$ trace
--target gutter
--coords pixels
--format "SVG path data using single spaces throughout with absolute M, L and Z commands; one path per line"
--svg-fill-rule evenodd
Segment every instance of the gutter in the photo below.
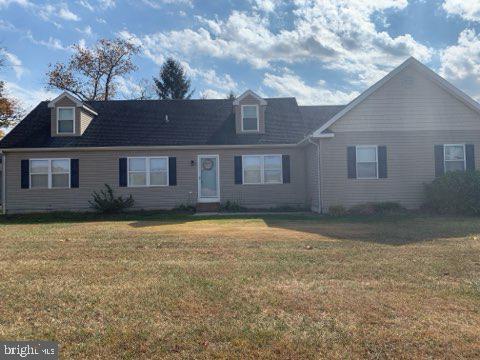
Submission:
M 297 147 L 298 143 L 293 143 L 289 144 L 260 144 L 238 145 L 183 145 L 161 146 L 122 146 L 100 147 L 70 147 L 48 148 L 4 148 L 2 153 L 25 152 L 61 152 L 70 151 L 74 152 L 95 151 L 136 151 L 159 150 L 190 150 L 213 149 L 260 148 L 291 147 Z
M 323 212 L 323 208 L 321 192 L 321 187 L 320 166 L 320 142 L 317 143 L 313 141 L 312 140 L 311 136 L 307 138 L 310 143 L 316 146 L 317 150 L 317 178 L 318 190 L 317 188 L 318 196 L 318 213 L 322 214 Z

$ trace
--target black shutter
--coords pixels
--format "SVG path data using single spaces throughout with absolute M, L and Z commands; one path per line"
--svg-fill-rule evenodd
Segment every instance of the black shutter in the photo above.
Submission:
M 127 178 L 128 174 L 127 173 L 127 158 L 120 158 L 119 161 L 119 186 L 122 187 L 126 187 L 128 183 Z
M 70 163 L 71 170 L 71 180 L 70 178 L 71 184 L 71 188 L 78 188 L 79 186 L 79 159 L 72 159 L 70 160 L 71 164 Z
M 434 147 L 435 167 L 435 177 L 439 177 L 443 175 L 444 173 L 444 146 L 442 145 L 435 145 Z
M 21 160 L 21 188 L 24 189 L 28 189 L 30 184 L 29 173 L 29 160 Z
M 169 157 L 169 186 L 176 186 L 177 184 L 177 178 L 176 161 L 176 157 Z
M 472 144 L 466 144 L 465 146 L 466 166 L 466 170 L 469 171 L 474 171 L 475 169 L 475 164 L 474 145 Z
M 282 163 L 283 179 L 283 183 L 290 183 L 290 156 L 288 155 L 282 155 Z
M 378 166 L 379 178 L 387 178 L 387 151 L 386 146 L 378 146 Z
M 350 146 L 348 147 L 347 148 L 347 164 L 348 178 L 356 179 L 356 147 L 354 146 Z
M 235 156 L 234 159 L 234 168 L 235 184 L 241 184 L 243 183 L 242 178 L 242 156 Z

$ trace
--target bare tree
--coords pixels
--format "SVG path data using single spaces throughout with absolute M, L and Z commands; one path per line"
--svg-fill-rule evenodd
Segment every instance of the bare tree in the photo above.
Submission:
M 132 62 L 132 57 L 139 52 L 139 47 L 126 40 L 117 38 L 112 40 L 108 39 L 101 39 L 91 48 L 86 48 L 77 44 L 73 46 L 74 53 L 67 63 L 57 63 L 53 65 L 50 64 L 47 73 L 47 88 L 51 89 L 54 88 L 68 91 L 83 100 L 109 100 L 115 96 L 116 86 L 116 78 L 127 74 L 137 69 L 137 66 Z

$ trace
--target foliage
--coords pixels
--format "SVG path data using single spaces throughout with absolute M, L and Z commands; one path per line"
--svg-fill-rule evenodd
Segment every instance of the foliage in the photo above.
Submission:
M 233 201 L 227 200 L 227 201 L 221 204 L 219 208 L 219 211 L 222 212 L 238 212 L 245 211 L 246 209 L 240 205 L 237 201 Z
M 462 172 L 459 171 L 455 172 L 448 172 L 444 175 L 435 179 L 432 183 L 425 185 L 425 208 L 443 214 L 461 214 L 476 215 L 480 214 L 480 171 L 472 171 Z
M 370 203 L 358 204 L 349 209 L 348 213 L 352 215 L 368 216 L 373 215 L 389 214 L 401 212 L 405 210 L 399 203 L 395 202 L 379 202 L 375 203 L 371 201 Z
M 159 99 L 189 99 L 194 91 L 190 91 L 191 80 L 187 77 L 183 68 L 179 62 L 172 58 L 168 58 L 163 64 L 160 70 L 160 78 L 153 78 Z
M 4 131 L 2 130 L 0 130 L 0 139 L 2 139 L 5 135 Z
M 231 90 L 227 96 L 227 99 L 229 100 L 233 100 L 232 101 L 236 99 L 236 96 L 234 92 L 232 91 Z
M 98 212 L 103 213 L 118 213 L 130 208 L 134 205 L 134 200 L 131 194 L 125 200 L 122 196 L 116 197 L 114 196 L 113 189 L 107 184 L 105 184 L 105 189 L 103 189 L 98 192 L 94 191 L 92 194 L 93 200 L 89 201 L 90 207 Z
M 67 63 L 57 63 L 49 66 L 47 73 L 47 88 L 59 89 L 68 91 L 80 98 L 82 100 L 108 100 L 114 97 L 117 89 L 115 80 L 119 77 L 127 74 L 137 69 L 132 60 L 133 55 L 138 53 L 139 47 L 126 40 L 117 38 L 112 40 L 108 39 L 101 39 L 91 48 L 87 48 L 79 44 L 74 44 L 73 49 L 74 53 Z
M 11 97 L 6 94 L 5 83 L 2 81 L 0 81 L 0 127 L 6 127 L 14 125 L 20 120 L 22 115 L 22 111 L 17 100 Z M 5 65 L 5 60 L 2 49 L 0 49 L 0 69 Z M 0 134 L 0 138 L 2 138 L 4 134 Z
M 180 204 L 171 210 L 174 212 L 185 213 L 193 213 L 196 211 L 196 207 L 192 205 L 184 204 Z
M 328 214 L 332 216 L 343 216 L 347 214 L 347 210 L 344 206 L 340 205 L 333 205 L 335 206 L 330 206 L 328 209 Z

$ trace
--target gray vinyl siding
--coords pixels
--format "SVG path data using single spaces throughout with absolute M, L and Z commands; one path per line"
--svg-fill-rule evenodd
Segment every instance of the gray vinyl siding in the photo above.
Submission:
M 463 103 L 423 74 L 412 68 L 407 68 L 392 79 L 361 103 L 332 125 L 330 129 L 336 134 L 340 132 L 408 131 L 463 130 L 480 130 L 480 114 Z
M 321 178 L 322 188 L 325 189 L 322 200 L 324 211 L 333 205 L 342 205 L 348 207 L 368 202 L 396 201 L 408 208 L 418 208 L 423 202 L 423 184 L 433 181 L 435 177 L 434 144 L 463 143 L 474 144 L 476 168 L 480 168 L 480 130 L 475 131 L 423 131 L 359 132 L 348 132 L 336 133 L 334 138 L 321 140 L 321 165 L 322 171 Z M 387 161 L 388 179 L 347 179 L 347 147 L 355 145 L 387 145 Z
M 424 184 L 434 180 L 434 145 L 451 143 L 474 144 L 476 167 L 480 167 L 480 115 L 434 82 L 424 74 L 409 66 L 333 124 L 329 129 L 334 132 L 334 137 L 321 139 L 321 168 L 322 206 L 325 211 L 332 205 L 342 205 L 347 207 L 368 202 L 396 201 L 408 208 L 417 208 L 422 204 Z M 387 149 L 387 166 L 388 178 L 368 180 L 347 179 L 347 147 L 355 145 L 385 145 Z
M 220 154 L 220 201 L 233 200 L 244 206 L 252 208 L 267 208 L 275 206 L 305 206 L 305 165 L 303 148 L 286 148 L 252 149 L 246 149 L 142 151 L 98 151 L 7 153 L 7 213 L 22 212 L 64 210 L 89 210 L 88 202 L 93 191 L 99 189 L 106 183 L 112 186 L 118 195 L 132 195 L 136 201 L 135 209 L 170 209 L 178 205 L 197 202 L 197 155 L 202 154 L 210 155 Z M 122 188 L 118 186 L 119 158 L 130 156 L 172 156 L 177 158 L 177 186 L 141 188 Z M 77 189 L 20 189 L 21 174 L 20 167 L 22 159 L 43 158 L 60 158 L 78 158 L 80 162 L 79 180 L 81 186 Z M 291 183 L 270 185 L 235 185 L 234 180 L 234 156 L 245 154 L 289 154 L 291 159 Z M 195 166 L 191 165 L 191 160 L 195 160 Z

